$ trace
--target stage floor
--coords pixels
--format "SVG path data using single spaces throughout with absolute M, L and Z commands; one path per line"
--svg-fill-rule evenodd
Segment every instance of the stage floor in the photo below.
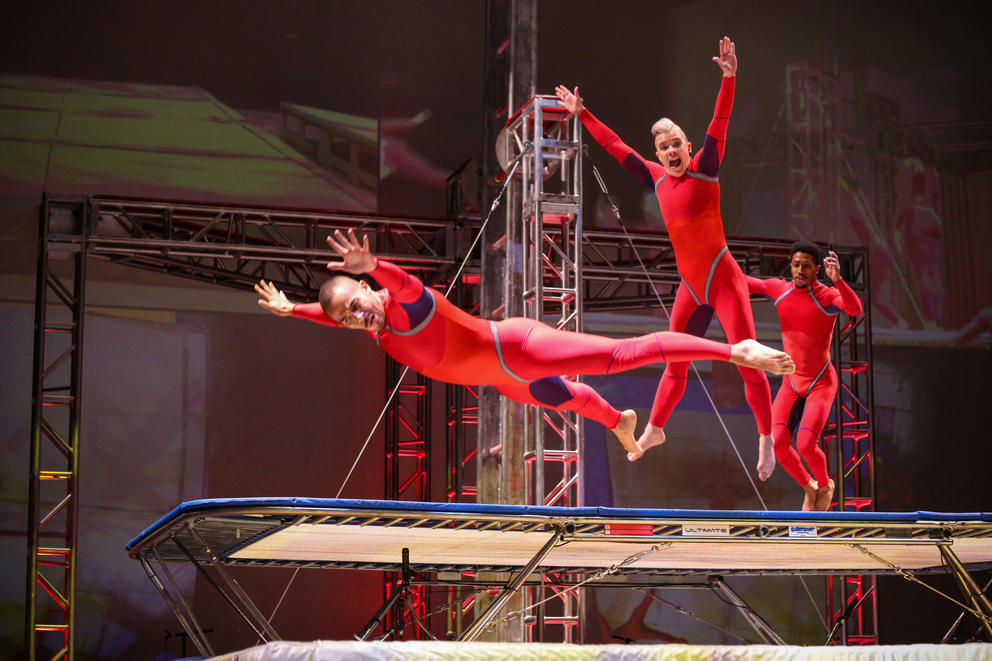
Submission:
M 469 643 L 418 641 L 385 643 L 379 642 L 321 641 L 312 643 L 278 642 L 216 657 L 210 661 L 326 661 L 343 658 L 352 661 L 404 660 L 437 661 L 448 659 L 546 659 L 584 661 L 607 661 L 616 659 L 626 661 L 719 661 L 736 660 L 759 661 L 802 661 L 807 660 L 860 661 L 989 661 L 992 657 L 992 644 L 869 646 L 842 647 L 749 645 L 745 646 L 650 645 L 581 645 L 522 643 Z

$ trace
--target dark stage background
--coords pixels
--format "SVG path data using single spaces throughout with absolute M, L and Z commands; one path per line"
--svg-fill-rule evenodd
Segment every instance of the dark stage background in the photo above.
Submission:
M 992 368 L 989 335 L 962 332 L 992 306 L 992 271 L 989 266 L 992 102 L 985 35 L 968 5 L 909 2 L 605 2 L 547 0 L 540 4 L 539 92 L 551 93 L 556 84 L 579 85 L 589 108 L 646 156 L 652 152 L 649 127 L 662 114 L 674 117 L 700 145 L 720 80 L 711 58 L 724 33 L 737 43 L 741 66 L 721 182 L 727 235 L 810 239 L 871 247 L 875 352 L 878 510 L 990 511 L 984 377 Z M 445 212 L 444 178 L 481 151 L 484 15 L 482 0 L 375 1 L 371 2 L 44 3 L 7 9 L 0 30 L 0 437 L 4 457 L 0 471 L 0 657 L 16 658 L 22 645 L 35 244 L 38 210 L 42 193 L 119 195 L 217 203 L 440 216 Z M 335 496 L 383 401 L 383 358 L 364 337 L 264 315 L 251 292 L 220 290 L 95 262 L 90 267 L 85 359 L 77 650 L 81 659 L 174 658 L 178 625 L 123 547 L 127 540 L 184 499 L 237 496 Z M 630 466 L 594 424 L 586 435 L 599 459 L 589 476 L 592 505 L 757 508 L 757 501 L 694 385 L 671 421 L 668 445 Z M 836 74 L 840 147 L 823 197 L 802 219 L 791 218 L 785 140 L 786 67 L 799 62 Z M 290 590 L 273 623 L 285 639 L 350 638 L 380 605 L 380 574 L 304 571 Z M 903 579 L 885 579 L 880 587 L 881 638 L 886 643 L 935 642 L 958 612 Z M 604 627 L 589 627 L 592 639 L 633 623 L 639 640 L 736 641 L 655 604 L 638 623 L 628 620 L 643 595 L 600 589 L 594 599 Z M 796 578 L 734 583 L 789 642 L 816 644 L 824 637 L 808 598 Z M 282 116 L 294 113 L 351 136 L 367 148 L 357 172 L 330 167 L 279 135 Z M 590 152 L 633 227 L 657 227 L 657 207 L 614 161 L 593 144 Z M 737 381 L 704 364 L 707 387 L 717 391 L 747 464 L 754 465 L 753 426 Z M 646 411 L 660 372 L 647 370 L 600 383 L 608 399 Z M 254 639 L 199 588 L 195 598 L 219 649 L 250 645 Z M 381 437 L 376 437 L 342 496 L 373 499 L 383 495 Z M 870 105 L 878 123 L 873 163 L 852 158 L 855 99 Z M 238 575 L 270 613 L 287 578 L 273 569 Z M 796 487 L 781 469 L 760 489 L 770 508 L 796 507 Z M 653 314 L 590 318 L 593 324 L 632 334 L 664 325 Z M 693 610 L 742 635 L 752 635 L 725 606 L 686 600 Z M 614 223 L 590 179 L 586 187 L 585 222 L 609 226 Z M 778 328 L 769 309 L 757 309 L 760 337 L 774 340 Z M 859 203 L 878 194 L 886 214 Z M 822 579 L 807 580 L 820 599 Z

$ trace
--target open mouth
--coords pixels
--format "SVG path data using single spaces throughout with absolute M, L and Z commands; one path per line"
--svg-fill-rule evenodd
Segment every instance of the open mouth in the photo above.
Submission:
M 672 159 L 669 162 L 669 167 L 672 169 L 678 169 L 681 165 L 682 161 L 680 160 L 682 159 L 677 157 Z

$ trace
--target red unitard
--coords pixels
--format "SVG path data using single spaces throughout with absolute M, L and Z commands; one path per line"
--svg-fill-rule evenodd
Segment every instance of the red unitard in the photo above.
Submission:
M 775 455 L 779 463 L 804 488 L 811 478 L 800 462 L 801 455 L 819 486 L 826 486 L 828 479 L 826 457 L 818 445 L 819 436 L 828 418 L 837 390 L 837 377 L 829 355 L 835 321 L 841 310 L 852 317 L 862 314 L 862 304 L 855 292 L 842 280 L 838 280 L 833 288 L 816 281 L 809 286 L 800 288 L 788 281 L 777 279 L 760 279 L 747 276 L 746 280 L 750 292 L 767 296 L 773 300 L 780 319 L 784 349 L 792 358 L 796 366 L 795 374 L 785 376 L 773 403 L 773 434 Z M 798 452 L 790 445 L 794 431 Z
M 720 210 L 720 189 L 717 177 L 725 146 L 726 133 L 733 102 L 735 77 L 723 77 L 712 120 L 707 130 L 703 147 L 692 160 L 685 174 L 679 177 L 669 177 L 661 163 L 646 160 L 620 140 L 618 136 L 585 109 L 579 117 L 594 139 L 630 172 L 654 189 L 673 248 L 681 281 L 671 313 L 669 330 L 703 336 L 715 312 L 730 343 L 756 338 L 752 312 L 743 273 L 726 246 Z M 649 421 L 656 427 L 663 427 L 685 391 L 689 363 L 669 361 L 666 367 L 657 390 Z M 738 366 L 745 385 L 745 397 L 755 417 L 759 434 L 771 433 L 771 397 L 767 377 L 763 371 Z
M 381 258 L 370 275 L 384 288 L 376 292 L 385 305 L 385 329 L 368 333 L 388 355 L 426 376 L 441 381 L 466 385 L 490 385 L 514 401 L 557 410 L 569 410 L 614 429 L 620 420 L 620 413 L 586 384 L 562 379 L 565 374 L 599 375 L 615 373 L 669 360 L 730 360 L 730 345 L 678 333 L 658 332 L 636 338 L 616 339 L 554 329 L 536 320 L 524 318 L 490 321 L 469 315 L 415 277 Z M 292 315 L 328 325 L 341 326 L 326 316 L 319 303 L 295 304 Z

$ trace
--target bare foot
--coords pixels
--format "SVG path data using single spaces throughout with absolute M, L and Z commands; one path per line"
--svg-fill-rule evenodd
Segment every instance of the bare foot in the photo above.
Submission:
M 640 458 L 644 452 L 653 447 L 664 443 L 666 439 L 665 433 L 663 427 L 657 427 L 649 423 L 637 441 L 637 445 L 640 450 L 640 454 L 628 453 L 628 460 L 632 462 Z
M 642 452 L 635 441 L 634 434 L 637 420 L 635 410 L 629 409 L 622 412 L 618 424 L 611 430 L 617 437 L 622 446 L 628 451 L 628 460 L 632 453 L 638 457 Z
M 759 435 L 759 455 L 757 465 L 757 470 L 758 476 L 761 481 L 767 480 L 773 473 L 776 465 L 776 460 L 774 450 L 773 440 L 771 435 Z
M 802 511 L 811 511 L 815 509 L 818 492 L 818 484 L 814 479 L 810 478 L 807 484 L 803 487 L 805 494 L 802 506 Z
M 814 508 L 817 511 L 826 511 L 830 508 L 835 485 L 833 480 L 828 479 L 827 483 L 825 486 L 818 488 Z
M 731 349 L 730 362 L 748 367 L 764 370 L 776 374 L 788 374 L 795 371 L 795 365 L 790 356 L 783 352 L 761 344 L 751 339 L 746 339 L 732 345 Z

